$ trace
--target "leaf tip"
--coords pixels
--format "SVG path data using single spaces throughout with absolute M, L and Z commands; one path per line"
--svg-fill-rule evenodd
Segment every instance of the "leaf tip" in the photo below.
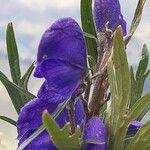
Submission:
M 7 28 L 11 28 L 10 27 L 12 28 L 13 25 L 12 22 L 9 22 L 7 26 Z
M 45 119 L 46 118 L 49 116 L 48 110 L 44 110 L 42 116 L 43 122 Z

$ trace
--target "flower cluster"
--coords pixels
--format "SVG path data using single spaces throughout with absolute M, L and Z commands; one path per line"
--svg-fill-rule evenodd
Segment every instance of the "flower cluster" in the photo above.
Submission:
M 34 76 L 38 78 L 44 78 L 45 80 L 40 89 L 38 93 L 36 98 L 29 101 L 21 110 L 17 124 L 19 145 L 23 142 L 36 130 L 42 125 L 42 114 L 45 109 L 51 114 L 52 114 L 59 104 L 70 98 L 74 105 L 75 126 L 79 125 L 83 131 L 83 141 L 96 141 L 101 144 L 94 144 L 88 143 L 83 146 L 85 150 L 107 150 L 107 134 L 106 127 L 102 120 L 98 117 L 94 116 L 89 119 L 86 123 L 84 122 L 85 114 L 83 105 L 82 101 L 78 92 L 84 82 L 84 78 L 88 70 L 87 67 L 87 61 L 86 46 L 83 34 L 79 26 L 76 21 L 71 18 L 63 18 L 58 20 L 50 27 L 46 30 L 41 39 L 38 50 L 36 66 Z M 126 23 L 121 13 L 119 1 L 117 0 L 94 0 L 94 18 L 97 32 L 104 32 L 106 24 L 108 23 L 108 27 L 114 32 L 118 25 L 121 25 L 123 30 L 123 34 L 126 35 Z M 56 146 L 54 145 L 46 131 L 43 131 L 40 135 L 29 144 L 25 149 L 28 150 L 38 149 L 39 150 L 57 150 Z M 55 120 L 61 129 L 69 120 L 68 111 L 66 107 L 59 115 Z M 128 132 L 137 131 L 142 125 L 138 122 L 134 122 L 129 125 Z M 83 127 L 84 123 L 86 125 Z
M 70 97 L 72 97 L 71 101 L 74 101 L 75 113 L 75 121 L 76 125 L 81 125 L 84 117 L 83 105 L 80 99 L 76 96 L 77 90 L 80 85 L 83 81 L 83 78 L 87 70 L 87 66 L 86 53 L 85 43 L 82 32 L 79 26 L 73 19 L 69 18 L 64 18 L 57 21 L 49 28 L 46 31 L 43 35 L 39 46 L 37 58 L 37 65 L 34 74 L 35 77 L 40 78 L 44 78 L 45 80 L 38 93 L 36 98 L 27 103 L 21 110 L 17 124 L 19 144 L 20 144 L 27 138 L 37 129 L 42 125 L 42 113 L 46 108 L 50 114 L 54 112 L 58 105 L 63 102 Z M 48 133 L 45 130 L 40 136 L 28 145 L 27 149 L 35 149 L 40 147 L 40 149 L 57 149 L 50 141 Z M 59 115 L 56 120 L 61 129 L 68 121 L 68 113 L 66 107 Z

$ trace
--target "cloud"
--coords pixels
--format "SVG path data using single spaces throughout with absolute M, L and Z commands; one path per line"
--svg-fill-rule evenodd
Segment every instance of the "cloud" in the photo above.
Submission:
M 45 25 L 37 24 L 36 24 L 30 20 L 31 21 L 27 20 L 19 20 L 21 21 L 17 23 L 16 26 L 17 32 L 28 35 L 37 36 L 40 34 L 41 34 L 41 32 L 45 30 L 46 26 Z
M 148 22 L 142 22 L 141 25 L 141 29 L 140 27 L 138 31 L 137 29 L 136 36 L 138 39 L 141 39 L 145 41 L 147 40 L 147 42 L 149 42 L 148 39 L 150 39 L 150 23 Z
M 57 9 L 62 9 L 60 10 L 69 9 L 75 7 L 77 7 L 79 3 L 78 4 L 79 0 L 43 0 L 45 1 L 41 0 L 19 0 L 22 4 L 32 9 L 39 11 L 43 11 L 51 7 L 55 7 Z

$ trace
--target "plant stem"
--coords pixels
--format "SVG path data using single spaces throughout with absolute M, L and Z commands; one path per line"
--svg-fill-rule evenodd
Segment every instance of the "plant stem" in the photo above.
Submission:
M 75 128 L 76 128 L 75 124 L 75 120 L 74 107 L 74 102 L 71 100 L 68 104 L 68 108 L 67 106 L 68 110 L 68 114 L 70 125 L 70 134 L 73 135 L 71 134 L 75 133 Z

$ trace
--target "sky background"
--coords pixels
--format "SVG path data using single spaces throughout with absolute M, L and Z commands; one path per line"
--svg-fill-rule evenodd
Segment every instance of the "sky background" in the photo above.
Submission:
M 80 25 L 80 10 L 79 8 L 80 4 L 80 0 L 0 0 L 1 11 L 0 14 L 0 71 L 3 71 L 9 78 L 10 76 L 7 59 L 5 39 L 5 33 L 8 22 L 13 22 L 18 48 L 21 61 L 21 65 L 22 73 L 23 74 L 30 64 L 36 59 L 36 55 L 38 44 L 42 34 L 51 24 L 55 20 L 62 17 L 67 17 L 69 16 L 74 18 Z M 147 44 L 149 51 L 150 49 L 150 0 L 147 0 L 144 11 L 141 23 L 128 47 L 127 51 L 129 63 L 135 66 L 140 58 L 141 50 L 143 43 Z M 17 143 L 16 137 L 17 135 L 15 127 L 4 122 L 0 120 L 0 150 L 15 150 Z M 8 95 L 4 87 L 0 84 L 0 114 L 8 116 L 17 119 L 17 115 L 12 105 Z M 126 20 L 128 24 L 128 28 L 129 28 L 134 13 L 135 7 L 138 1 L 139 0 L 120 0 L 123 15 Z M 30 91 L 35 94 L 40 85 L 42 81 L 36 80 L 38 79 L 31 78 L 30 83 Z M 149 92 L 150 82 L 147 82 L 145 88 L 145 92 Z

